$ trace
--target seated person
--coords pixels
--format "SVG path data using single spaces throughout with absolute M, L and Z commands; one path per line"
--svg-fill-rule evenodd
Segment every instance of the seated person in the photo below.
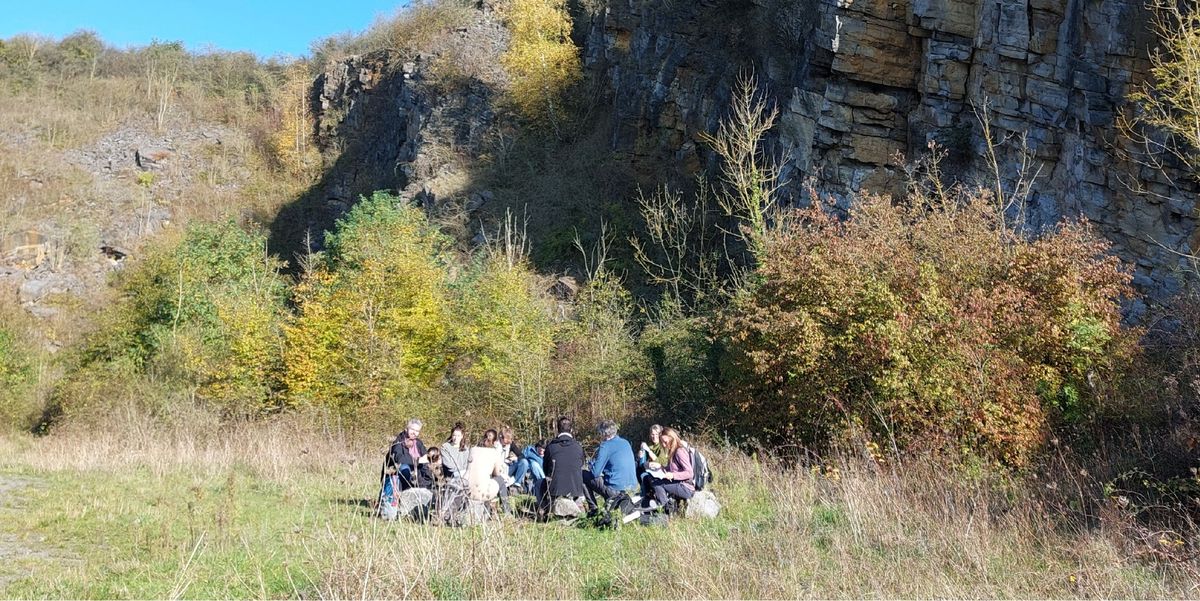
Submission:
M 449 478 L 448 471 L 443 462 L 440 449 L 437 447 L 431 447 L 428 451 L 418 462 L 418 486 L 434 490 L 438 490 Z
M 665 452 L 670 459 L 661 470 L 653 470 L 649 472 L 652 478 L 650 484 L 657 507 L 665 507 L 671 499 L 690 499 L 694 493 L 692 462 L 690 451 L 682 445 L 679 433 L 672 428 L 667 428 L 662 432 L 661 440 Z M 643 500 L 643 505 L 649 507 L 649 500 Z
M 406 425 L 406 429 L 395 437 L 385 457 L 384 469 L 385 475 L 391 468 L 399 477 L 400 490 L 419 486 L 417 468 L 419 459 L 426 454 L 427 450 L 419 436 L 423 423 L 418 419 L 410 419 Z
M 639 481 L 642 486 L 641 491 L 643 495 L 648 495 L 650 491 L 650 482 L 651 478 L 646 472 L 650 470 L 658 470 L 669 461 L 669 457 L 664 454 L 661 442 L 662 425 L 654 424 L 649 431 L 649 442 L 642 442 L 639 449 L 638 458 Z
M 572 432 L 572 419 L 562 416 L 557 423 L 557 436 L 547 443 L 543 461 L 546 474 L 546 478 L 539 492 L 539 505 L 543 513 L 547 513 L 556 498 L 567 497 L 573 500 L 586 495 L 586 490 L 583 479 L 584 452 L 579 442 L 574 439 Z
M 529 460 L 524 457 L 520 446 L 514 439 L 512 427 L 505 426 L 501 430 L 497 445 L 501 452 L 507 467 L 506 474 L 511 477 L 516 486 L 523 487 L 525 475 L 530 469 Z
M 599 423 L 598 430 L 602 440 L 591 463 L 590 470 L 584 473 L 584 481 L 590 492 L 598 495 L 606 500 L 611 499 L 623 492 L 630 493 L 636 489 L 637 485 L 634 454 L 630 443 L 622 437 L 618 436 L 618 425 L 609 419 Z M 599 505 L 594 498 L 590 498 L 594 507 Z
M 507 467 L 499 450 L 495 446 L 496 434 L 494 430 L 488 430 L 478 445 L 471 448 L 468 454 L 468 462 L 465 478 L 467 482 L 470 500 L 488 502 L 498 497 L 505 512 L 510 513 L 507 491 Z
M 540 488 L 546 477 L 544 469 L 543 459 L 545 451 L 545 442 L 540 440 L 534 444 L 526 447 L 523 452 L 522 457 L 529 462 L 529 473 L 532 479 L 532 486 L 528 489 L 535 494 Z
M 440 452 L 444 466 L 451 477 L 460 477 L 464 476 L 467 464 L 468 444 L 465 429 L 462 423 L 458 422 L 454 426 L 448 438 L 440 447 Z

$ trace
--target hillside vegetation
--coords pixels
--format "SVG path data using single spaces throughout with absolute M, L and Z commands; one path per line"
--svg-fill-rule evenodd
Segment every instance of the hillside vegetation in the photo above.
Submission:
M 0 595 L 16 597 L 666 597 L 1195 596 L 1200 575 L 1200 423 L 1200 301 L 1185 291 L 1150 325 L 1129 324 L 1121 311 L 1135 297 L 1130 270 L 1083 221 L 1032 233 L 1010 220 L 1009 199 L 956 181 L 936 143 L 912 165 L 903 196 L 858 198 L 846 209 L 814 193 L 804 207 L 781 205 L 777 167 L 762 147 L 778 116 L 749 75 L 735 84 L 725 119 L 703 139 L 716 167 L 685 187 L 663 180 L 639 191 L 634 167 L 604 151 L 567 4 L 559 0 L 485 2 L 512 32 L 494 126 L 507 154 L 479 154 L 468 171 L 496 187 L 501 200 L 468 228 L 466 212 L 394 189 L 363 196 L 299 256 L 271 255 L 267 226 L 339 160 L 338 149 L 315 146 L 310 79 L 329 60 L 380 50 L 397 68 L 480 13 L 472 2 L 418 3 L 361 35 L 317 42 L 311 60 L 286 63 L 227 53 L 191 53 L 173 42 L 117 51 L 86 32 L 55 41 L 21 36 L 0 43 L 0 241 L 0 517 L 0 532 L 27 551 L 0 569 Z M 472 433 L 507 423 L 529 442 L 545 436 L 560 414 L 587 425 L 614 418 L 635 442 L 650 423 L 672 424 L 711 451 L 723 513 L 710 521 L 675 520 L 667 529 L 570 530 L 513 519 L 462 530 L 373 521 L 380 451 L 406 418 L 420 416 L 430 443 L 461 420 Z M 475 76 L 463 56 L 448 51 L 428 63 L 434 87 Z M 630 194 L 609 207 L 593 205 L 616 191 Z M 425 150 L 452 147 L 452 141 L 427 140 Z

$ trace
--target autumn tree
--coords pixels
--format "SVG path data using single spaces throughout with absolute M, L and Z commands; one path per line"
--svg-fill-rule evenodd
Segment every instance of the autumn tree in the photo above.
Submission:
M 565 0 L 511 0 L 503 10 L 512 32 L 511 48 L 500 58 L 512 80 L 508 96 L 520 115 L 532 121 L 547 124 L 557 135 L 565 117 L 564 94 L 582 78 L 581 62 L 578 49 L 570 39 L 572 22 L 565 6 Z
M 297 61 L 289 65 L 284 72 L 282 85 L 277 92 L 276 109 L 279 116 L 279 125 L 271 140 L 274 152 L 281 164 L 293 173 L 305 174 L 310 173 L 320 165 L 320 154 L 312 142 L 313 126 L 313 117 L 311 113 L 310 98 L 312 79 L 304 62 Z
M 1195 0 L 1176 2 L 1172 0 L 1151 0 L 1149 7 L 1151 12 L 1150 27 L 1160 42 L 1150 53 L 1150 78 L 1129 94 L 1134 103 L 1133 112 L 1122 116 L 1120 124 L 1124 132 L 1145 151 L 1138 159 L 1157 169 L 1164 168 L 1163 158 L 1168 157 L 1186 166 L 1192 178 L 1200 178 L 1200 9 L 1200 4 Z
M 327 239 L 327 248 L 316 260 L 295 291 L 298 314 L 287 330 L 285 384 L 294 403 L 328 406 L 343 411 L 380 408 L 414 400 L 416 394 L 428 389 L 442 374 L 454 357 L 452 346 L 453 313 L 448 286 L 449 241 L 429 224 L 420 210 L 387 193 L 379 192 L 357 204 L 337 225 Z

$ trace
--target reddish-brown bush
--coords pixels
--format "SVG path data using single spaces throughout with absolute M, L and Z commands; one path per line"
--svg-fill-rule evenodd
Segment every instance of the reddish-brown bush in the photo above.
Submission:
M 818 444 L 859 432 L 886 449 L 933 451 L 1023 466 L 1056 425 L 1085 418 L 1136 347 L 1137 332 L 1122 327 L 1118 302 L 1131 293 L 1129 274 L 1101 241 L 1080 224 L 1068 223 L 1039 237 L 1028 237 L 1008 226 L 1001 212 L 985 193 L 977 193 L 935 206 L 898 206 L 882 198 L 863 199 L 846 220 L 839 220 L 818 205 L 791 215 L 770 236 L 751 285 L 716 322 L 728 352 L 723 367 L 728 384 L 723 405 L 732 430 L 773 440 Z

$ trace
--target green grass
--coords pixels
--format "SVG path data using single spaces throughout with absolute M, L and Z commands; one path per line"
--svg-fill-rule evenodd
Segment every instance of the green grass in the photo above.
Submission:
M 312 502 L 324 493 L 299 495 L 236 468 L 225 476 L 205 476 L 179 472 L 160 479 L 141 469 L 121 474 L 64 472 L 38 475 L 42 486 L 24 492 L 19 508 L 0 509 L 6 531 L 44 533 L 60 550 L 83 559 L 81 568 L 64 571 L 54 561 L 35 566 L 28 578 L 11 584 L 3 594 L 17 597 L 160 598 L 182 594 L 189 597 L 279 597 L 310 588 L 321 567 L 309 561 L 289 562 L 269 560 L 273 557 L 297 557 L 306 535 L 335 521 L 353 518 L 353 507 Z
M 411 597 L 446 599 L 482 598 L 905 597 L 953 596 L 1026 597 L 1158 597 L 1196 594 L 1185 573 L 1133 561 L 1109 532 L 1046 527 L 1047 519 L 1023 498 L 1000 512 L 989 513 L 1003 496 L 916 474 L 900 479 L 846 468 L 837 481 L 806 471 L 784 471 L 733 453 L 714 454 L 723 478 L 714 488 L 724 506 L 720 518 L 709 520 L 674 519 L 667 528 L 625 527 L 601 530 L 509 519 L 479 527 L 459 529 L 373 520 L 364 501 L 374 495 L 375 461 L 370 453 L 351 454 L 325 442 L 304 440 L 309 453 L 294 458 L 278 451 L 278 445 L 296 449 L 280 434 L 255 447 L 234 436 L 225 441 L 118 444 L 65 441 L 56 437 L 7 445 L 0 438 L 0 479 L 18 477 L 34 482 L 0 504 L 0 540 L 20 540 L 38 553 L 0 567 L 0 597 L 142 598 Z

